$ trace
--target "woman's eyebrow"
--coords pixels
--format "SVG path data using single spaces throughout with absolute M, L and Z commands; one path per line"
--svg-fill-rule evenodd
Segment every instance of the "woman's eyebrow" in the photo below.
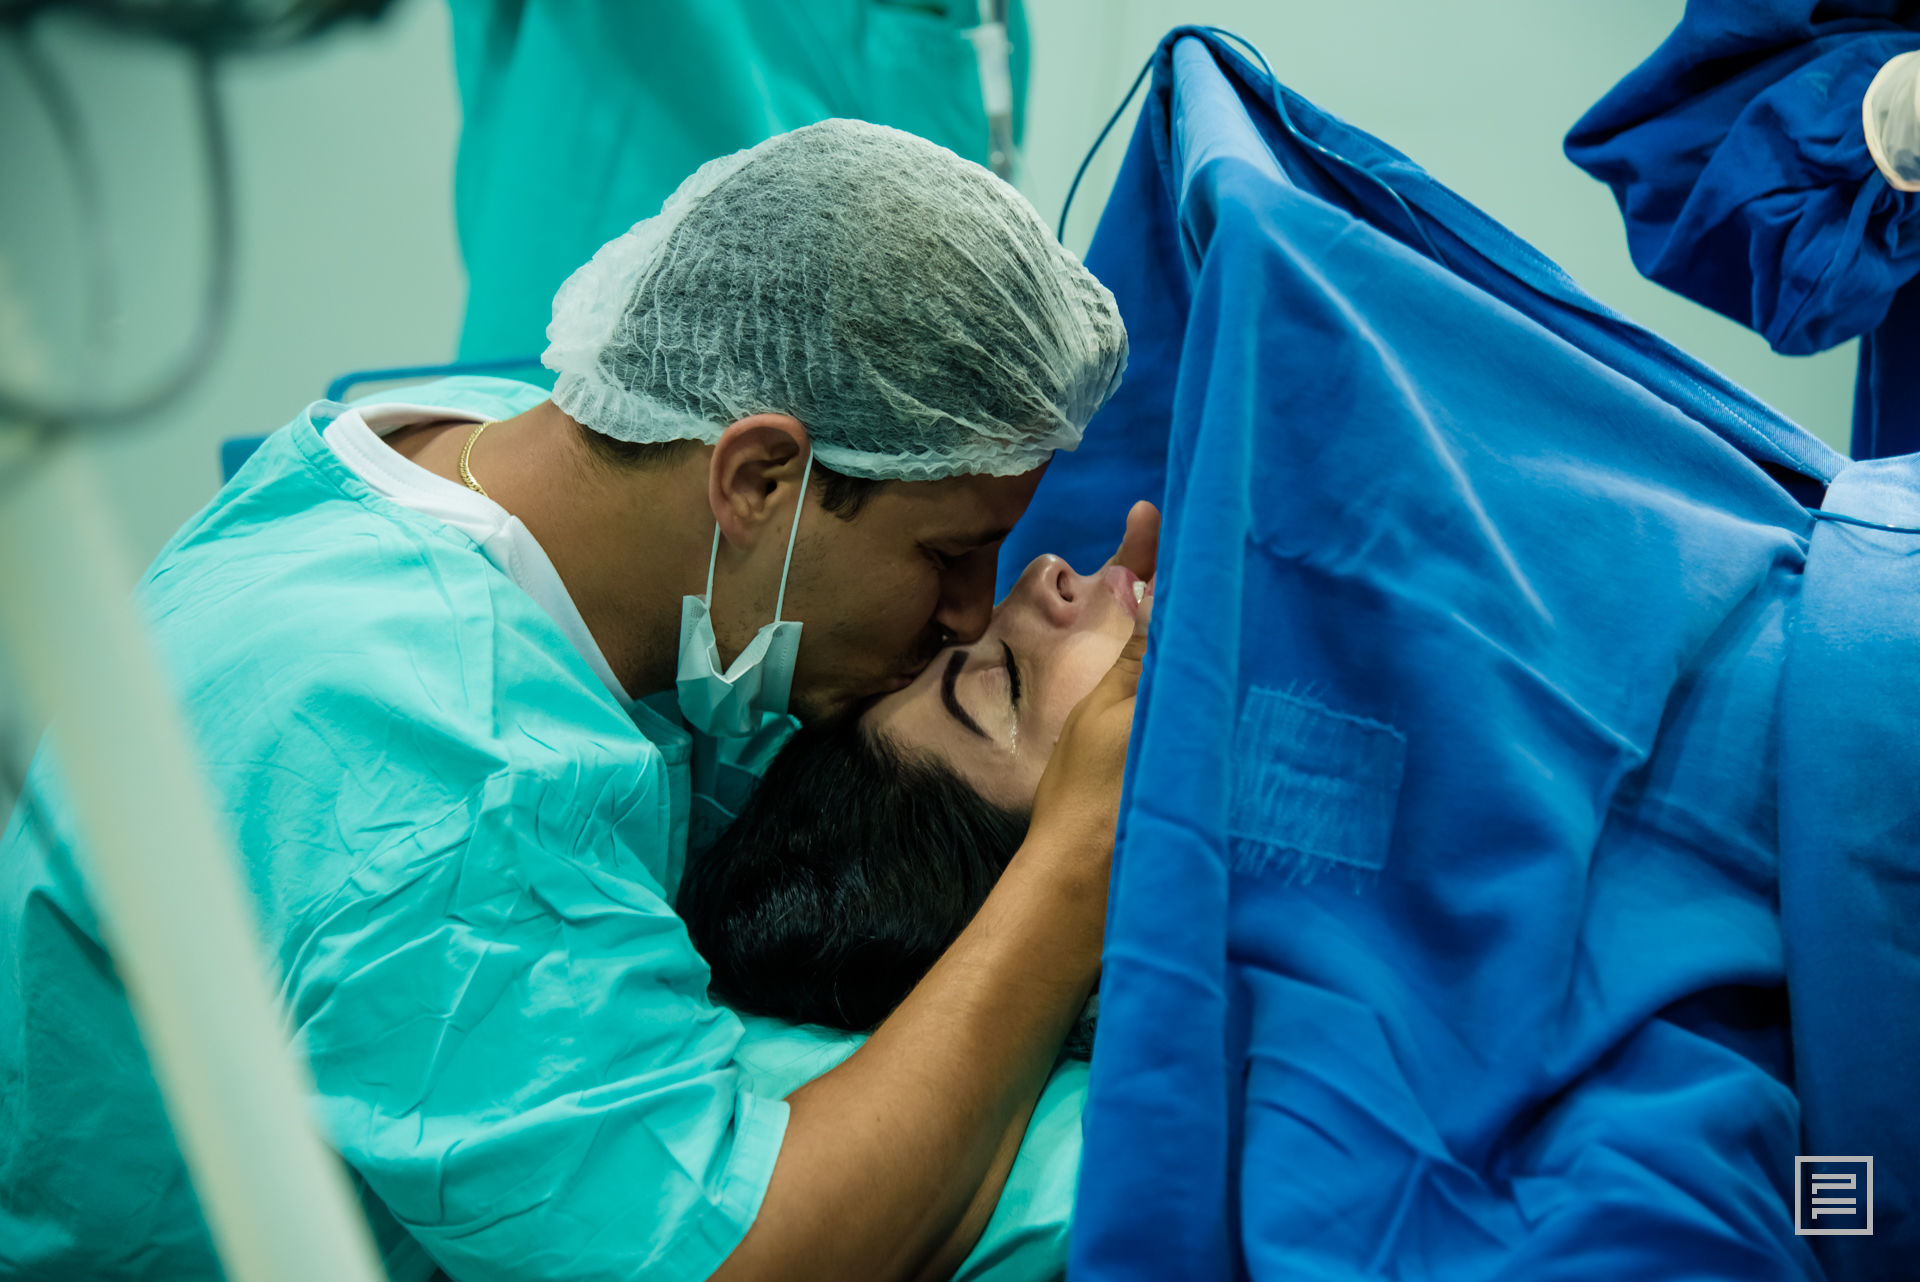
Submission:
M 949 712 L 962 726 L 983 739 L 990 738 L 961 705 L 956 696 L 955 685 L 957 678 L 969 655 L 968 650 L 956 650 L 950 657 L 943 673 L 941 684 L 942 701 Z

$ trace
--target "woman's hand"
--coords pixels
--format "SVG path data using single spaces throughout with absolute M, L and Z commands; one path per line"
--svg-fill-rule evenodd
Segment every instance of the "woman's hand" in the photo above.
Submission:
M 1121 545 L 1105 566 L 1121 565 L 1132 571 L 1143 581 L 1151 581 L 1155 575 L 1157 559 L 1157 545 L 1160 529 L 1160 513 L 1153 503 L 1143 500 L 1135 503 L 1128 513 Z
M 1107 565 L 1122 564 L 1147 584 L 1134 621 L 1134 631 L 1111 669 L 1069 715 L 1038 786 L 1029 833 L 1097 860 L 1097 867 L 1088 868 L 1104 885 L 1111 854 L 1138 682 L 1142 668 L 1153 602 L 1153 587 L 1160 513 L 1144 500 L 1131 509 L 1121 547 Z

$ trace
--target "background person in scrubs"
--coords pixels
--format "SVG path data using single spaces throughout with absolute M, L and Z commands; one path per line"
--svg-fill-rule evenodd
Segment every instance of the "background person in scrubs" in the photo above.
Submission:
M 315 404 L 275 435 L 160 555 L 140 593 L 255 896 L 291 1033 L 314 1071 L 314 1115 L 351 1170 L 393 1282 L 917 1277 L 951 1272 L 983 1229 L 1057 1051 L 1093 983 L 1142 633 L 1062 733 L 1021 851 L 970 928 L 887 1023 L 843 1064 L 781 1099 L 740 1066 L 741 1021 L 706 998 L 707 973 L 671 907 L 686 859 L 694 735 L 714 688 L 685 622 L 702 613 L 728 680 L 775 617 L 806 639 L 759 711 L 828 714 L 909 683 L 940 633 L 973 638 L 987 625 L 997 549 L 1056 448 L 1069 448 L 1117 384 L 1127 345 L 1112 298 L 999 179 L 921 139 L 865 123 L 817 124 L 701 168 L 666 211 L 601 249 L 555 300 L 554 393 L 498 379 L 448 380 L 379 403 Z M 82 876 L 84 863 L 51 757 L 40 755 L 0 854 L 0 1277 L 42 1280 L 211 1277 L 217 1266 Z
M 1890 61 L 1920 48 L 1920 4 L 1912 0 L 1693 0 L 1669 39 L 1582 118 L 1566 138 L 1567 156 L 1611 186 L 1625 216 L 1632 258 L 1644 275 L 1757 331 L 1783 355 L 1809 354 L 1860 337 L 1852 448 L 1855 458 L 1878 457 L 1920 450 L 1920 290 L 1910 284 L 1920 269 L 1920 196 L 1889 181 L 1868 144 L 1865 105 L 1870 87 Z
M 989 129 L 975 49 L 964 33 L 982 22 L 979 0 L 698 0 L 694 3 L 631 3 L 620 0 L 451 0 L 455 69 L 463 116 L 455 180 L 455 211 L 470 288 L 459 352 L 461 360 L 528 358 L 543 350 L 553 294 L 569 273 L 604 243 L 655 211 L 684 177 L 709 159 L 740 150 L 778 133 L 831 117 L 861 118 L 916 133 L 982 165 L 989 160 Z M 1022 131 L 1027 63 L 1025 18 L 1020 0 L 1012 0 L 1008 13 L 1014 138 Z

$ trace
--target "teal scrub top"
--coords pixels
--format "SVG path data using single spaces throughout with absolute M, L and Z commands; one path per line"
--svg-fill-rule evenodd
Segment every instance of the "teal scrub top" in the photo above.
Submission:
M 553 298 L 561 283 L 603 244 L 655 213 L 684 178 L 710 159 L 755 145 L 772 135 L 832 117 L 859 117 L 912 132 L 985 164 L 989 137 L 974 48 L 962 33 L 979 22 L 979 0 L 702 0 L 698 3 L 643 4 L 606 0 L 450 0 L 455 67 L 463 113 L 455 180 L 455 210 L 470 286 L 460 351 L 461 359 L 536 357 L 543 351 Z M 1016 138 L 1025 97 L 1027 42 L 1022 6 L 1010 5 Z
M 214 797 L 236 840 L 292 1035 L 313 1068 L 315 1115 L 351 1170 L 394 1282 L 422 1282 L 438 1269 L 461 1282 L 704 1278 L 733 1250 L 757 1211 L 785 1132 L 785 1093 L 850 1052 L 858 1039 L 761 1024 L 745 1062 L 741 1019 L 707 999 L 707 970 L 670 905 L 687 843 L 689 742 L 679 725 L 610 694 L 547 614 L 457 529 L 374 494 L 320 436 L 338 407 L 321 402 L 286 426 L 165 548 L 140 587 L 157 649 L 180 689 Z M 57 779 L 43 751 L 0 847 L 0 1277 L 24 1279 L 216 1278 L 208 1239 L 86 889 Z M 1053 1085 L 970 1277 L 1038 1277 L 1060 1272 L 1077 1155 L 1081 1077 Z M 537 387 L 469 378 L 382 397 L 509 417 L 541 400 Z
M 1003 1282 L 1063 1278 L 1081 1158 L 1082 1116 L 1090 1065 L 1084 1061 L 1062 1060 L 1037 1101 L 1020 1148 L 988 1226 L 952 1282 Z M 749 1088 L 762 1097 L 780 1098 L 838 1065 L 865 1041 L 865 1036 L 814 1026 L 795 1026 L 761 1016 L 742 1016 L 745 1032 L 735 1056 Z

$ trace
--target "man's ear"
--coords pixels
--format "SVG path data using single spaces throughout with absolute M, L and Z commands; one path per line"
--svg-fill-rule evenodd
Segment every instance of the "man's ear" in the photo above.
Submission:
M 809 437 L 803 425 L 791 416 L 767 413 L 750 416 L 730 424 L 715 444 L 708 465 L 708 500 L 723 537 L 731 546 L 750 547 L 773 519 L 792 508 L 792 495 L 797 493 L 810 458 Z

